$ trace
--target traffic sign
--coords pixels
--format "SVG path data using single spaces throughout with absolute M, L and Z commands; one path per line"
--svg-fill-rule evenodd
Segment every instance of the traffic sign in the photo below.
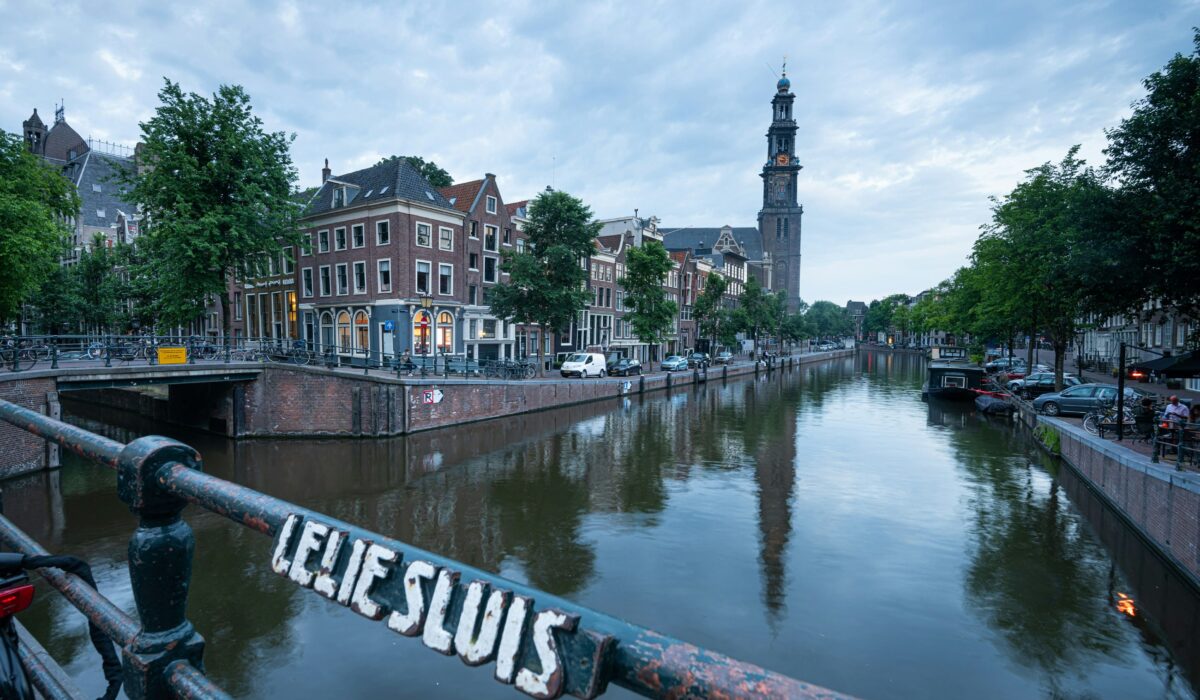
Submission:
M 423 390 L 422 395 L 422 402 L 425 404 L 436 404 L 441 402 L 444 397 L 444 393 L 439 389 L 433 389 L 429 390 Z

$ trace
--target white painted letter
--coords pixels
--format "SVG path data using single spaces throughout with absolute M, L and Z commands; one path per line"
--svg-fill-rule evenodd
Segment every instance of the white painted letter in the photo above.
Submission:
M 479 621 L 479 613 L 486 584 L 482 581 L 476 580 L 469 583 L 454 641 L 455 648 L 463 662 L 471 666 L 478 666 L 491 660 L 494 656 L 502 616 L 511 596 L 510 592 L 497 589 L 490 592 L 478 634 L 476 634 L 476 626 Z
M 426 646 L 447 655 L 453 654 L 453 636 L 444 629 L 445 617 L 450 604 L 454 587 L 460 577 L 460 573 L 443 568 L 439 573 L 432 596 L 430 600 L 429 611 L 423 627 L 423 641 Z
M 313 584 L 313 589 L 319 594 L 329 599 L 334 599 L 337 591 L 337 584 L 332 576 L 342 544 L 345 540 L 347 533 L 339 530 L 331 530 L 326 541 L 319 569 Z
M 516 687 L 530 696 L 537 698 L 556 698 L 561 695 L 564 675 L 562 663 L 558 656 L 557 643 L 553 634 L 553 629 L 560 629 L 571 632 L 575 630 L 579 619 L 577 615 L 570 615 L 554 609 L 540 611 L 534 618 L 532 627 L 534 644 L 541 668 L 541 672 L 536 674 L 526 667 L 519 671 L 516 678 Z
M 512 684 L 518 654 L 520 653 L 522 639 L 531 608 L 534 600 L 515 594 L 509 606 L 497 655 L 495 674 L 496 679 L 505 683 Z
M 287 551 L 290 546 L 296 525 L 301 518 L 295 513 L 288 515 L 281 529 L 271 561 L 272 570 L 282 576 L 287 576 L 290 568 L 291 564 L 286 558 Z
M 377 620 L 382 618 L 385 613 L 385 609 L 369 597 L 375 581 L 386 577 L 390 570 L 388 565 L 397 560 L 398 554 L 394 551 L 380 545 L 372 543 L 367 550 L 362 567 L 362 571 L 355 586 L 350 608 L 368 619 Z
M 387 622 L 387 626 L 394 631 L 406 636 L 416 636 L 420 631 L 425 615 L 425 605 L 421 583 L 421 579 L 431 579 L 437 574 L 437 568 L 428 562 L 419 560 L 409 563 L 404 578 L 404 584 L 406 599 L 406 612 L 402 614 L 397 611 L 392 612 Z
M 296 583 L 304 587 L 311 587 L 314 574 L 306 568 L 310 555 L 320 549 L 329 530 L 328 526 L 322 523 L 310 520 L 305 523 L 289 572 L 289 577 Z
M 369 543 L 360 539 L 353 540 L 351 553 L 337 593 L 336 602 L 345 606 L 349 605 L 350 601 L 361 567 L 364 555 Z

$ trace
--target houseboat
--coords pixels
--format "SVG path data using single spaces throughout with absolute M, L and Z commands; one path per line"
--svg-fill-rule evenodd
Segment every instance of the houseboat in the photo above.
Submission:
M 936 360 L 929 363 L 927 370 L 927 380 L 922 389 L 922 398 L 962 400 L 973 400 L 981 389 L 985 373 L 982 368 L 965 361 L 949 360 Z

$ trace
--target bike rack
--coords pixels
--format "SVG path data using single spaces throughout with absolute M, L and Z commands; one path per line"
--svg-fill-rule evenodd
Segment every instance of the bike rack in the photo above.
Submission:
M 499 680 L 537 698 L 555 698 L 565 693 L 588 699 L 602 694 L 611 683 L 648 697 L 772 697 L 837 699 L 848 697 L 654 632 L 471 566 L 204 473 L 200 454 L 186 444 L 153 435 L 123 444 L 0 399 L 0 419 L 57 444 L 90 461 L 115 469 L 117 494 L 140 519 L 129 545 L 130 580 L 139 620 L 129 616 L 73 575 L 49 569 L 38 570 L 41 576 L 121 646 L 126 694 L 134 700 L 168 698 L 220 699 L 229 696 L 203 674 L 204 642 L 185 615 L 195 537 L 180 513 L 189 502 L 274 539 L 270 560 L 273 571 L 370 619 L 384 621 L 403 636 L 419 636 L 426 646 L 445 654 L 458 654 L 468 666 L 488 665 Z M 46 554 L 44 549 L 0 515 L 0 542 L 25 554 Z

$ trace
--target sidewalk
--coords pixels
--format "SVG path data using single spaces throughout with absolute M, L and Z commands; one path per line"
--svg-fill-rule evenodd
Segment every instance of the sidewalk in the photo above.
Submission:
M 1163 384 L 1144 383 L 1136 380 L 1126 379 L 1126 386 L 1165 397 L 1175 395 L 1180 397 L 1193 399 L 1193 405 L 1200 405 L 1200 392 L 1183 389 L 1169 389 Z M 1102 383 L 1116 385 L 1118 379 L 1108 374 L 1091 371 L 1079 372 L 1075 366 L 1075 357 L 1072 355 L 1064 359 L 1064 371 L 1069 374 L 1074 374 L 1086 382 Z M 1036 351 L 1035 356 L 1037 362 L 1053 367 L 1054 355 L 1053 351 L 1041 349 Z M 1026 357 L 1025 350 L 1015 352 L 1015 356 L 1022 358 Z

